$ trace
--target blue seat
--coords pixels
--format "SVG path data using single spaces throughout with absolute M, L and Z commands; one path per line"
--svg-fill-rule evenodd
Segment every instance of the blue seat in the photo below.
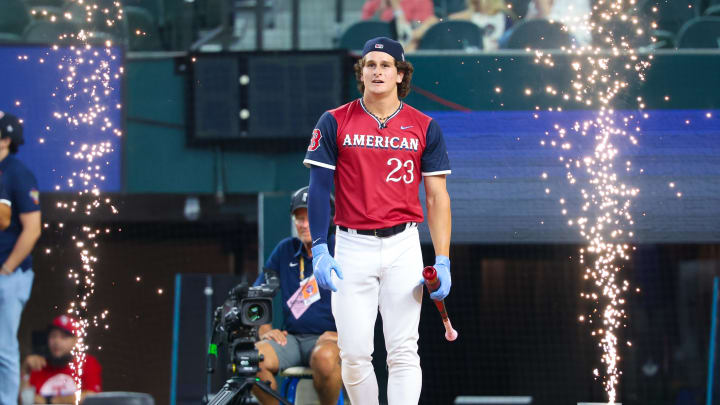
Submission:
M 687 22 L 680 30 L 677 41 L 677 48 L 713 49 L 720 49 L 720 17 L 699 17 Z
M 471 22 L 467 21 L 445 21 L 433 25 L 423 36 L 419 44 L 418 49 L 423 50 L 461 50 L 466 49 L 483 50 L 483 29 Z
M 500 48 L 509 49 L 524 49 L 528 48 L 535 49 L 559 49 L 563 47 L 569 47 L 571 44 L 571 35 L 562 29 L 562 24 L 558 23 L 551 23 L 550 21 L 542 19 L 524 20 L 510 28 L 503 36 L 500 41 Z
M 366 41 L 372 38 L 382 36 L 391 38 L 392 34 L 390 24 L 386 22 L 376 21 L 360 21 L 347 28 L 343 33 L 340 39 L 338 47 L 343 49 L 354 50 L 361 50 L 363 47 Z

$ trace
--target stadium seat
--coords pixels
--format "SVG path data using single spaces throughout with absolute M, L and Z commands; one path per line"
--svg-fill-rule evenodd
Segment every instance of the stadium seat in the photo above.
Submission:
M 28 8 L 26 6 L 21 0 L 0 0 L 0 32 L 21 35 L 26 27 L 30 24 L 31 20 Z
M 468 21 L 445 21 L 433 25 L 423 36 L 418 47 L 419 50 L 460 50 L 464 49 L 483 50 L 483 31 L 480 27 L 473 23 Z
M 39 20 L 33 22 L 28 26 L 23 35 L 25 42 L 36 44 L 47 44 L 68 45 L 77 43 L 74 36 L 81 30 L 76 24 L 66 21 L 51 22 L 46 20 Z
M 0 44 L 7 43 L 15 43 L 22 42 L 22 37 L 16 34 L 8 33 L 1 33 L 0 31 Z
M 569 47 L 571 44 L 571 38 L 569 34 L 562 29 L 562 25 L 558 23 L 552 23 L 543 19 L 524 20 L 510 28 L 500 40 L 500 48 L 509 49 L 524 49 L 528 48 L 537 49 L 559 49 L 563 47 Z
M 131 6 L 127 6 L 124 10 L 128 31 L 128 48 L 132 51 L 156 51 L 162 49 L 162 45 L 159 31 L 152 14 L 143 8 Z
M 62 21 L 52 22 L 44 20 L 32 22 L 25 31 L 23 37 L 26 42 L 36 44 L 78 45 L 79 41 L 75 37 L 80 30 L 80 26 L 68 21 Z M 109 34 L 101 33 L 93 33 L 93 37 L 87 43 L 101 45 L 106 39 L 112 39 Z
M 698 17 L 686 23 L 680 30 L 678 34 L 677 48 L 714 49 L 720 49 L 720 17 Z
M 151 395 L 143 393 L 125 392 L 101 392 L 88 397 L 83 401 L 83 405 L 154 405 L 155 403 L 153 398 Z
M 57 19 L 55 20 L 62 18 L 63 13 L 62 8 L 51 6 L 35 6 L 30 9 L 30 14 L 33 20 L 52 20 L 53 15 Z
M 302 404 L 314 404 L 319 403 L 316 391 L 315 391 L 312 380 L 313 376 L 311 368 L 298 366 L 296 367 L 291 367 L 280 372 L 280 376 L 284 378 L 279 391 L 282 397 L 293 403 Z M 341 389 L 337 405 L 341 405 L 345 404 L 345 399 L 343 390 Z
M 390 24 L 385 22 L 375 21 L 360 21 L 347 28 L 343 33 L 340 39 L 339 48 L 351 50 L 361 50 L 368 39 L 381 36 L 392 37 Z
M 71 17 L 70 21 L 78 25 L 85 30 L 96 32 L 102 32 L 110 34 L 116 38 L 123 38 L 127 31 L 125 18 L 121 20 L 116 18 L 117 13 L 116 0 L 93 0 L 93 4 L 98 6 L 98 9 L 107 9 L 111 10 L 111 14 L 107 18 L 99 11 L 93 12 L 93 21 L 89 23 L 86 20 L 87 15 L 86 6 L 73 1 L 66 4 L 63 11 L 70 13 Z M 107 25 L 106 19 L 114 20 L 115 23 L 111 26 Z
M 720 17 L 720 4 L 719 4 L 708 7 L 704 12 L 704 16 L 711 16 Z
M 161 7 L 160 0 L 123 0 L 123 4 L 126 9 L 130 7 L 140 7 L 146 10 L 151 14 L 156 26 L 162 22 L 161 13 L 162 8 Z
M 28 8 L 41 7 L 53 7 L 62 8 L 65 4 L 67 0 L 24 0 L 24 1 Z
M 640 15 L 647 21 L 653 21 L 657 23 L 659 31 L 666 31 L 677 34 L 684 23 L 693 18 L 698 16 L 697 6 L 695 8 L 693 0 L 645 0 L 639 5 Z M 652 11 L 654 7 L 658 12 Z
M 451 14 L 456 13 L 465 10 L 467 7 L 467 2 L 464 0 L 434 0 L 433 2 L 435 15 L 439 18 L 443 19 L 447 18 Z
M 605 39 L 609 37 L 612 38 L 614 45 L 621 48 L 621 42 L 627 42 L 632 49 L 637 49 L 651 44 L 649 33 L 645 26 L 640 24 L 634 25 L 629 21 L 612 20 L 608 22 L 604 22 L 602 26 L 603 32 L 600 34 L 593 32 L 593 44 L 598 47 L 603 48 L 610 48 L 611 46 Z M 638 34 L 637 31 L 639 28 L 643 28 L 642 34 Z

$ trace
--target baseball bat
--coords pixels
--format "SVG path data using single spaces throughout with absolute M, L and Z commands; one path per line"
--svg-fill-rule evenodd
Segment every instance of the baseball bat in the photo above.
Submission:
M 433 300 L 441 316 L 443 324 L 445 328 L 445 338 L 449 341 L 453 341 L 457 339 L 458 333 L 452 326 L 443 300 Z M 427 288 L 430 293 L 434 292 L 440 287 L 440 283 L 438 279 L 436 269 L 432 266 L 428 266 L 423 269 L 423 277 Z

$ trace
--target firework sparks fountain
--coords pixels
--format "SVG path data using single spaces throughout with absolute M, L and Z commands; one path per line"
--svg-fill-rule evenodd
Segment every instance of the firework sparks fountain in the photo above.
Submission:
M 104 171 L 110 164 L 107 158 L 114 150 L 115 139 L 123 135 L 111 118 L 111 110 L 121 108 L 120 104 L 113 102 L 113 92 L 120 88 L 120 80 L 124 69 L 119 64 L 119 49 L 112 34 L 119 32 L 114 28 L 124 23 L 120 1 L 107 2 L 103 6 L 99 1 L 73 0 L 64 15 L 51 19 L 52 22 L 67 20 L 75 22 L 81 29 L 77 32 L 65 32 L 58 36 L 56 44 L 38 62 L 52 68 L 53 62 L 60 73 L 60 82 L 51 94 L 52 98 L 59 100 L 64 107 L 53 114 L 58 125 L 66 125 L 74 131 L 84 131 L 96 133 L 91 142 L 78 142 L 72 139 L 68 140 L 68 149 L 64 151 L 65 158 L 73 159 L 73 172 L 61 174 L 67 183 L 63 186 L 56 184 L 55 191 L 71 191 L 66 201 L 56 201 L 56 208 L 67 211 L 68 215 L 81 223 L 89 220 L 97 209 L 107 209 L 114 214 L 118 212 L 109 198 L 102 196 L 101 187 L 105 179 Z M 76 332 L 78 339 L 72 353 L 74 359 L 71 365 L 76 386 L 75 403 L 79 403 L 81 399 L 83 366 L 88 346 L 88 326 L 98 326 L 109 327 L 107 323 L 108 311 L 104 310 L 95 315 L 90 314 L 89 301 L 95 290 L 95 267 L 98 261 L 97 252 L 99 236 L 112 232 L 109 228 L 102 229 L 86 223 L 71 231 L 71 242 L 78 251 L 79 264 L 78 269 L 68 269 L 68 278 L 75 287 L 75 294 L 66 311 L 77 319 Z M 65 229 L 65 224 L 59 222 L 56 227 L 60 230 Z M 47 136 L 52 136 L 51 127 L 46 125 Z
M 621 145 L 631 147 L 638 144 L 636 136 L 640 130 L 635 115 L 624 115 L 615 111 L 613 104 L 617 95 L 626 90 L 632 80 L 644 81 L 644 73 L 649 66 L 652 55 L 641 56 L 632 46 L 636 39 L 647 35 L 647 28 L 642 26 L 635 0 L 598 0 L 594 5 L 591 15 L 565 23 L 564 29 L 571 31 L 590 31 L 595 45 L 574 45 L 562 50 L 570 62 L 572 77 L 567 91 L 561 92 L 549 87 L 548 92 L 562 97 L 564 102 L 595 110 L 594 118 L 576 122 L 567 129 L 558 124 L 545 134 L 551 139 L 540 144 L 560 149 L 559 161 L 564 165 L 566 178 L 571 187 L 579 191 L 580 205 L 576 216 L 568 212 L 567 197 L 559 198 L 562 215 L 571 217 L 567 222 L 569 226 L 576 228 L 586 244 L 579 253 L 585 279 L 591 289 L 579 295 L 593 303 L 592 312 L 579 316 L 580 321 L 591 326 L 591 335 L 595 337 L 602 351 L 601 360 L 604 366 L 593 370 L 594 377 L 602 380 L 609 404 L 614 404 L 617 397 L 616 389 L 621 375 L 619 342 L 621 329 L 626 325 L 625 294 L 630 288 L 628 281 L 622 279 L 623 261 L 629 260 L 629 252 L 634 248 L 628 243 L 633 237 L 632 199 L 640 193 L 637 188 L 623 182 L 623 175 L 634 171 L 631 161 L 618 162 L 621 155 Z M 527 50 L 535 55 L 535 63 L 554 68 L 553 54 L 537 50 Z M 645 106 L 642 98 L 637 98 L 638 106 L 641 111 Z M 588 144 L 587 140 L 591 140 L 591 147 L 577 147 Z M 547 109 L 562 111 L 562 106 Z

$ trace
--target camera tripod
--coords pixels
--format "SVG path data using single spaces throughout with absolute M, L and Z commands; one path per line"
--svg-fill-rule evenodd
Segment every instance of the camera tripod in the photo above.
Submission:
M 291 403 L 285 399 L 276 392 L 265 382 L 255 376 L 259 369 L 258 366 L 263 359 L 263 357 L 254 346 L 254 339 L 246 337 L 235 337 L 230 346 L 230 363 L 227 370 L 233 374 L 208 404 L 209 405 L 239 405 L 244 403 L 250 397 L 252 388 L 256 386 L 260 389 L 274 398 L 284 405 L 291 405 Z M 248 335 L 254 335 L 253 332 Z M 211 366 L 208 370 L 212 370 Z
M 249 398 L 252 387 L 256 386 L 270 395 L 284 405 L 290 405 L 290 402 L 283 398 L 266 383 L 260 380 L 256 377 L 246 377 L 234 376 L 229 379 L 213 398 L 208 405 L 231 405 L 242 404 L 245 399 Z

